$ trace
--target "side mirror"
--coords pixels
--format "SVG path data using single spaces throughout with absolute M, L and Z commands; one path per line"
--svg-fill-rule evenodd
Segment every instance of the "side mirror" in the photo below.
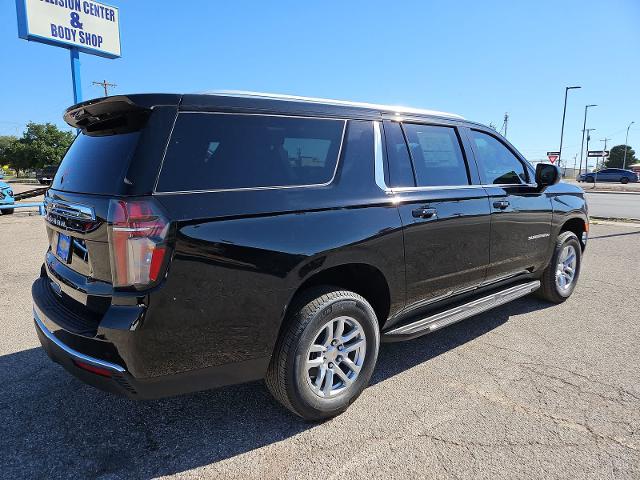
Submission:
M 557 166 L 550 164 L 546 164 L 540 163 L 536 165 L 536 173 L 535 177 L 536 183 L 539 189 L 543 189 L 550 186 L 558 183 L 560 179 L 560 172 Z

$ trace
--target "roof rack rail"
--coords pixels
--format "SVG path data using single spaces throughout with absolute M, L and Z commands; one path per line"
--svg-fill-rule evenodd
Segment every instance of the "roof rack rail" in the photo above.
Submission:
M 258 92 L 234 90 L 211 90 L 198 93 L 209 95 L 224 96 L 246 98 L 257 98 L 273 100 L 290 101 L 346 106 L 358 107 L 384 111 L 399 114 L 415 114 L 435 116 L 452 118 L 464 120 L 464 117 L 451 113 L 425 109 L 420 109 L 408 107 L 376 104 L 362 102 L 358 102 L 329 99 L 281 94 Z

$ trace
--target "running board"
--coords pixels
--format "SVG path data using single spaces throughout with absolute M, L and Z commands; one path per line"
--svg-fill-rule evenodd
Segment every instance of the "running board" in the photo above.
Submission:
M 407 340 L 426 334 L 433 332 L 439 329 L 509 302 L 516 299 L 527 295 L 536 290 L 540 287 L 540 281 L 537 280 L 517 285 L 494 293 L 413 322 L 393 329 L 383 334 L 383 341 L 388 342 Z

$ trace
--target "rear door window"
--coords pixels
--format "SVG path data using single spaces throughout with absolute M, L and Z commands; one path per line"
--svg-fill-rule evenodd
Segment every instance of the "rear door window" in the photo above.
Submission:
M 342 120 L 253 115 L 185 113 L 179 115 L 169 144 L 155 191 L 161 192 L 317 185 L 331 182 L 336 170 L 345 124 Z
M 469 185 L 468 171 L 457 134 L 454 127 L 414 124 L 407 123 L 403 125 L 408 142 L 415 173 L 417 186 L 446 186 Z

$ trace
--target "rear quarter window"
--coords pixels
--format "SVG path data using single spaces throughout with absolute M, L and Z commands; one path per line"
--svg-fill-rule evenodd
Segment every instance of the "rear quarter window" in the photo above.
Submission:
M 271 187 L 302 186 L 324 184 L 332 180 L 337 166 L 346 121 L 341 120 L 254 115 L 183 113 L 178 116 L 159 177 L 156 192 L 166 192 Z

